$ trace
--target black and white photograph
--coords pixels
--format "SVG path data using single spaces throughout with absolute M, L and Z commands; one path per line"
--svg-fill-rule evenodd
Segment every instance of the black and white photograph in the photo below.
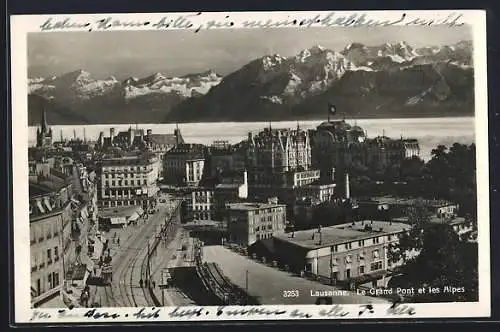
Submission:
M 480 12 L 455 11 L 407 13 L 386 14 L 353 12 L 197 13 L 18 17 L 18 30 L 13 31 L 13 146 L 16 309 L 22 306 L 22 320 L 85 321 L 85 317 L 131 319 L 285 319 L 313 316 L 318 319 L 386 317 L 387 318 L 489 316 L 489 225 L 486 79 L 484 15 Z

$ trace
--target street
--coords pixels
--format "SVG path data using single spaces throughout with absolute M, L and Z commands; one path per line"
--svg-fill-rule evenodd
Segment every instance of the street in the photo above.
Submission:
M 169 209 L 175 206 L 177 202 L 168 200 L 166 203 L 158 203 L 157 207 L 160 210 L 154 214 L 150 214 L 147 221 L 139 220 L 136 226 L 130 226 L 119 231 L 120 243 L 110 243 L 110 251 L 112 259 L 113 277 L 110 285 L 106 286 L 91 286 L 90 292 L 92 297 L 89 303 L 95 303 L 101 307 L 125 307 L 154 306 L 154 302 L 152 299 L 148 289 L 140 286 L 140 280 L 146 281 L 146 270 L 147 268 L 146 259 L 148 252 L 148 244 L 152 244 L 160 228 L 165 222 L 165 218 L 169 213 Z M 114 233 L 113 229 L 110 233 Z
M 340 290 L 333 286 L 325 285 L 303 278 L 253 260 L 249 257 L 243 256 L 219 245 L 203 247 L 203 261 L 210 263 L 217 263 L 224 275 L 235 285 L 241 289 L 248 290 L 248 294 L 256 299 L 262 304 L 274 305 L 285 304 L 314 304 L 317 298 L 311 295 L 316 291 L 334 292 Z M 362 296 L 352 292 L 346 292 L 346 296 L 333 296 L 334 303 L 343 304 L 374 303 L 387 303 L 386 299 L 379 297 Z M 290 292 L 293 296 L 287 296 Z
M 180 267 L 187 267 L 193 265 L 192 258 L 192 243 L 193 239 L 190 239 L 187 231 L 183 228 L 179 226 L 173 240 L 165 246 L 159 245 L 156 258 L 152 264 L 151 276 L 153 280 L 155 280 L 157 285 L 158 285 L 167 280 L 162 280 L 162 272 L 167 270 L 170 272 Z M 195 305 L 195 302 L 190 299 L 183 291 L 171 284 L 169 287 L 162 290 L 158 286 L 154 290 L 156 296 L 163 306 L 178 306 Z M 181 250 L 183 246 L 187 250 Z

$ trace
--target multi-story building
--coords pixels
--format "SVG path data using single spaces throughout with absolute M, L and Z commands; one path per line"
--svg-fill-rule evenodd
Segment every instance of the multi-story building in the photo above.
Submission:
M 418 198 L 414 198 L 391 196 L 380 196 L 382 197 L 358 198 L 357 201 L 358 210 L 361 217 L 370 219 L 371 218 L 381 218 L 385 216 L 386 220 L 405 217 L 408 208 L 415 206 L 422 206 L 426 208 L 431 216 L 435 216 L 439 218 L 453 218 L 458 215 L 459 208 L 459 204 L 444 200 L 433 200 Z
M 158 158 L 152 153 L 147 152 L 136 154 L 126 154 L 107 156 L 102 159 L 99 164 L 100 187 L 99 190 L 100 205 L 104 207 L 121 206 L 140 205 L 146 210 L 155 202 L 158 189 L 157 181 L 158 177 Z
M 329 121 L 321 123 L 315 130 L 311 130 L 312 160 L 312 164 L 319 168 L 325 176 L 333 168 L 343 169 L 346 159 L 353 161 L 359 159 L 363 160 L 363 144 L 366 139 L 366 134 L 360 126 L 351 126 L 343 120 L 337 120 L 335 121 Z
M 247 170 L 243 171 L 243 176 L 238 176 L 224 179 L 221 183 L 217 184 L 214 189 L 214 215 L 217 220 L 227 220 L 227 210 L 226 208 L 227 204 L 241 202 L 247 200 L 248 196 L 248 179 Z
M 399 239 L 399 234 L 408 230 L 410 226 L 403 223 L 372 221 L 363 221 L 359 222 L 294 232 L 274 236 L 273 241 L 278 259 L 295 271 L 303 271 L 307 274 L 329 278 L 333 283 L 342 282 L 358 285 L 369 284 L 374 287 L 385 286 L 388 281 L 387 276 L 389 270 L 396 266 L 388 260 L 389 244 L 397 243 Z
M 210 172 L 210 176 L 214 176 L 221 174 L 235 172 L 243 172 L 246 168 L 246 150 L 241 144 L 231 145 L 229 143 L 221 141 L 215 141 L 209 149 L 208 153 L 209 155 L 208 159 Z
M 228 218 L 227 230 L 229 235 L 229 241 L 246 247 L 262 239 L 269 239 L 284 233 L 286 222 L 286 206 L 272 202 L 268 203 L 253 203 L 244 202 L 240 203 L 227 204 Z
M 97 192 L 95 184 L 95 173 L 79 163 L 70 164 L 70 160 L 65 160 L 63 164 L 56 158 L 49 158 L 40 160 L 30 160 L 29 167 L 30 213 L 32 280 L 33 305 L 37 306 L 52 296 L 65 291 L 71 287 L 71 283 L 63 283 L 73 277 L 75 269 L 86 266 L 89 262 L 87 254 L 92 258 L 98 260 L 102 253 L 102 243 L 97 234 Z
M 248 194 L 247 174 L 245 170 L 242 175 L 237 175 L 220 179 L 218 178 L 206 178 L 198 187 L 190 189 L 190 196 L 186 202 L 187 214 L 186 218 L 190 220 L 210 220 L 227 221 L 226 209 L 226 205 L 230 203 L 234 203 L 247 200 Z
M 72 238 L 72 206 L 71 202 L 72 192 L 72 186 L 65 178 L 51 172 L 48 167 L 43 172 L 39 167 L 37 173 L 31 173 L 29 187 L 30 242 L 31 264 L 31 284 L 32 304 L 35 308 L 43 302 L 59 293 L 64 283 L 66 267 L 63 263 L 68 260 L 70 255 L 69 248 Z
M 331 168 L 345 169 L 357 164 L 378 169 L 383 169 L 389 166 L 400 164 L 404 159 L 419 156 L 420 152 L 419 144 L 416 139 L 392 139 L 384 135 L 373 138 L 368 138 L 366 133 L 362 128 L 357 125 L 352 126 L 344 120 L 336 120 L 322 123 L 316 129 L 311 131 L 312 159 L 313 166 L 319 167 L 325 176 Z
M 203 145 L 199 144 L 181 144 L 169 150 L 165 155 L 164 166 L 164 180 L 167 184 L 179 186 L 197 186 L 204 175 L 205 165 L 205 149 Z
M 275 174 L 284 174 L 296 171 L 309 171 L 311 163 L 311 148 L 309 134 L 307 131 L 302 130 L 298 127 L 296 130 L 286 129 L 277 129 L 267 128 L 255 135 L 249 132 L 247 143 L 247 165 L 250 175 L 249 180 L 250 184 L 262 184 L 273 183 L 275 181 Z
M 206 188 L 200 187 L 195 189 L 191 192 L 191 196 L 187 202 L 187 206 L 189 213 L 188 219 L 197 220 L 215 220 L 214 197 L 214 192 L 213 188 Z
M 366 152 L 365 165 L 379 169 L 384 169 L 389 166 L 398 165 L 405 159 L 411 158 L 415 156 L 418 157 L 420 152 L 418 141 L 415 139 L 394 139 L 384 136 L 379 136 L 372 139 L 367 139 L 365 143 Z
M 164 153 L 177 145 L 185 143 L 179 128 L 175 129 L 173 134 L 153 134 L 152 129 L 147 129 L 146 133 L 143 129 L 129 127 L 129 129 L 125 131 L 121 131 L 117 133 L 115 128 L 110 128 L 110 134 L 108 137 L 104 136 L 104 132 L 100 132 L 98 140 L 96 143 L 96 147 L 100 149 L 105 149 L 111 147 L 118 147 L 125 150 L 129 150 L 135 148 L 147 148 L 151 151 L 160 153 Z

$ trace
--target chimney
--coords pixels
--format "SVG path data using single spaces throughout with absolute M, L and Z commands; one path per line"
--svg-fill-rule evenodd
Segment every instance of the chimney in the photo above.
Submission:
M 350 198 L 350 191 L 349 176 L 347 172 L 345 175 L 345 198 L 348 199 Z

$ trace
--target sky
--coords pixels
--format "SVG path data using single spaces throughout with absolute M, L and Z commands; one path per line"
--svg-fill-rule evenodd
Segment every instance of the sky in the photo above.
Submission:
M 292 56 L 316 44 L 339 52 L 351 42 L 358 42 L 369 46 L 392 42 L 405 41 L 414 47 L 452 44 L 462 40 L 472 40 L 470 27 L 466 26 L 452 28 L 441 26 L 428 27 L 410 26 L 393 26 L 373 28 L 366 27 L 346 28 L 310 28 L 304 29 L 292 28 L 270 29 L 265 30 L 255 29 L 207 30 L 196 33 L 187 30 L 175 31 L 116 31 L 94 32 L 49 32 L 29 33 L 28 38 L 28 74 L 30 78 L 57 75 L 80 69 L 90 72 L 94 78 L 105 78 L 114 75 L 118 80 L 133 76 L 143 77 L 156 72 L 161 72 L 169 76 L 176 76 L 201 72 L 211 69 L 224 76 L 251 61 L 267 54 L 279 54 L 283 56 Z

